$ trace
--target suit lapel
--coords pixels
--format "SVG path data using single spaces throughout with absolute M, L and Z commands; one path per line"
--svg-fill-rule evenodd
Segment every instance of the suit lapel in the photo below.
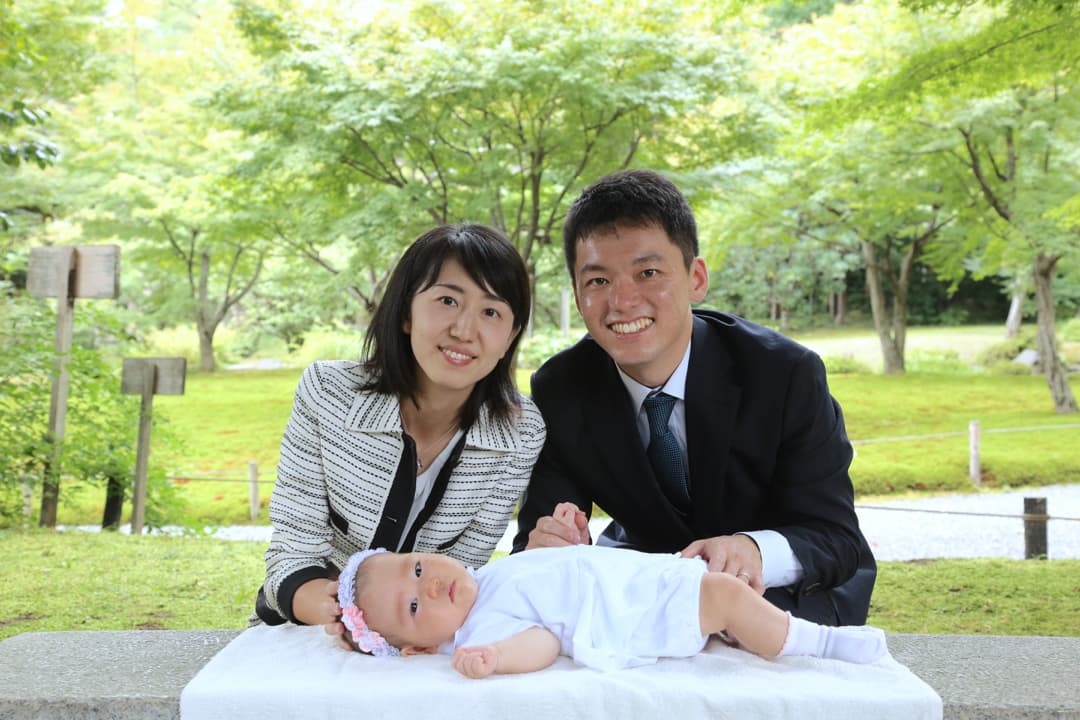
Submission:
M 723 501 L 725 478 L 741 393 L 740 388 L 731 380 L 731 358 L 726 348 L 704 319 L 695 316 L 690 360 L 687 374 L 685 403 L 688 458 L 692 504 L 690 523 L 694 536 L 700 538 L 715 534 L 718 517 L 724 512 Z

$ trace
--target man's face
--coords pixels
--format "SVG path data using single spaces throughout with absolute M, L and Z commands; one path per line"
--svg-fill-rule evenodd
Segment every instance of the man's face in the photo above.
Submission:
M 687 270 L 681 252 L 661 227 L 651 224 L 643 227 L 619 226 L 590 234 L 578 242 L 575 269 L 575 297 L 579 311 L 590 334 L 626 373 L 643 385 L 655 387 L 664 383 L 681 361 L 692 332 L 691 304 L 702 301 L 708 289 L 708 275 L 703 259 L 695 258 Z

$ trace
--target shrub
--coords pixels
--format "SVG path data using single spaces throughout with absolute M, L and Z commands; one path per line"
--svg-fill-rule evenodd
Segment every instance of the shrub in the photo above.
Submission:
M 0 526 L 23 523 L 22 486 L 39 489 L 48 472 L 54 448 L 47 440 L 54 353 L 55 314 L 48 303 L 19 295 L 0 297 L 5 306 L 5 321 L 0 327 Z M 120 394 L 120 369 L 106 362 L 101 351 L 74 343 L 68 365 L 70 381 L 62 460 L 61 503 L 67 478 L 82 480 L 103 489 L 110 478 L 120 479 L 129 493 L 135 464 L 134 438 L 137 432 L 140 404 L 138 396 Z M 164 484 L 164 474 L 152 466 L 147 513 L 147 525 L 174 519 L 181 509 L 159 486 Z M 94 322 L 95 313 L 84 312 L 75 314 L 76 330 L 86 330 L 85 322 Z
M 1059 331 L 1063 340 L 1070 342 L 1080 342 L 1080 317 L 1075 317 L 1059 325 Z
M 872 369 L 866 364 L 849 355 L 836 356 L 825 356 L 822 359 L 829 375 L 846 374 L 872 374 Z
M 1029 375 L 1033 373 L 1033 369 L 1028 365 L 1010 360 L 998 360 L 988 367 L 990 373 L 996 375 Z
M 349 328 L 336 330 L 313 330 L 306 335 L 303 344 L 288 357 L 293 365 L 300 367 L 304 367 L 317 360 L 360 360 L 364 335 L 363 328 Z
M 186 359 L 188 372 L 199 370 L 200 356 L 198 335 L 194 327 L 187 325 L 151 331 L 145 335 L 143 342 L 145 355 L 157 357 L 182 357 Z M 235 331 L 223 325 L 219 327 L 214 336 L 214 352 L 216 361 L 222 366 L 230 362 L 227 350 L 235 344 Z
M 1017 337 L 1008 339 L 991 345 L 983 349 L 976 357 L 975 361 L 978 366 L 989 367 L 1001 361 L 1012 361 L 1023 349 L 1036 349 L 1036 328 L 1032 327 L 1024 330 Z
M 581 337 L 580 332 L 571 331 L 569 337 L 563 337 L 561 330 L 555 329 L 535 332 L 533 336 L 524 338 L 520 343 L 517 358 L 518 367 L 533 369 L 537 368 L 552 355 L 575 344 Z
M 960 359 L 958 352 L 954 350 L 928 349 L 909 351 L 905 358 L 905 369 L 910 372 L 915 372 L 945 374 L 968 374 L 973 370 Z

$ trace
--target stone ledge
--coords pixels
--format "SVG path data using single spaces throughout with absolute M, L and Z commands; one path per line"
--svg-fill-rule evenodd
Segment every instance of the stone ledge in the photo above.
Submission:
M 170 720 L 179 717 L 179 695 L 184 686 L 212 656 L 240 632 L 235 630 L 209 631 L 104 631 L 28 633 L 0 641 L 0 718 L 19 720 L 71 719 Z M 1080 682 L 1076 679 L 1080 660 L 1080 638 L 895 634 L 887 636 L 892 655 L 937 691 L 943 700 L 945 720 L 1080 720 Z

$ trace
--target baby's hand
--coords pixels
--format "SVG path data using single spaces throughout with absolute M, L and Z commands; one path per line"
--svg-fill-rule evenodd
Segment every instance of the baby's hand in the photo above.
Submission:
M 499 653 L 497 648 L 492 644 L 487 645 L 457 649 L 452 660 L 452 666 L 460 673 L 466 677 L 476 679 L 487 677 L 495 671 L 498 663 Z

